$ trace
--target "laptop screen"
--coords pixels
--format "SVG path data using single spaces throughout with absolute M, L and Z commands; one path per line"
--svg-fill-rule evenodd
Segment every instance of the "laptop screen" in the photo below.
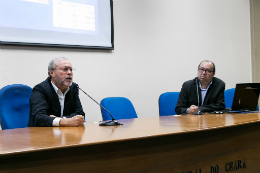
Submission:
M 258 102 L 259 95 L 260 89 L 260 83 L 243 83 L 239 84 L 236 84 L 235 94 L 234 95 L 232 107 L 232 110 L 247 110 L 252 111 L 256 110 L 256 109 Z

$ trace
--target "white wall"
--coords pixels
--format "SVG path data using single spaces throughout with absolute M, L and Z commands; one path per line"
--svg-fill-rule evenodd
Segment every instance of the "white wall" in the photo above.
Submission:
M 75 69 L 74 80 L 84 90 L 99 102 L 105 97 L 116 96 L 121 96 L 129 98 L 135 107 L 139 117 L 159 116 L 158 99 L 161 93 L 172 91 L 180 91 L 183 82 L 196 77 L 198 64 L 205 59 L 213 60 L 216 66 L 216 76 L 225 81 L 227 89 L 234 87 L 236 83 L 251 82 L 250 37 L 250 25 L 249 0 L 243 0 L 123 0 L 114 0 L 115 51 L 86 50 L 55 48 L 18 47 L 14 46 L 0 46 L 0 87 L 11 84 L 26 84 L 32 87 L 47 78 L 47 67 L 50 60 L 57 57 L 67 57 L 72 63 Z M 80 96 L 86 116 L 86 120 L 90 122 L 102 120 L 100 109 L 93 101 L 81 93 Z

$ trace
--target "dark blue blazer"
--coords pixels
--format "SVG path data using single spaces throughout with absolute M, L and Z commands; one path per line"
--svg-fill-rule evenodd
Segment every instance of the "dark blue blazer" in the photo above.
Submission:
M 59 100 L 57 94 L 54 89 L 49 78 L 47 78 L 47 79 L 33 88 L 30 99 L 30 112 L 28 124 L 28 127 L 33 127 L 37 126 L 46 127 L 51 127 L 52 123 L 55 118 L 56 117 L 51 117 L 48 115 L 54 115 L 58 117 L 60 117 L 61 113 L 61 109 Z M 74 82 L 70 87 L 70 88 L 65 97 L 63 116 L 67 117 L 65 118 L 70 118 L 76 115 L 81 115 L 85 116 L 79 97 L 78 89 L 76 84 Z
M 224 110 L 225 108 L 224 92 L 225 90 L 225 83 L 221 80 L 215 77 L 213 77 L 212 82 L 205 96 L 203 105 L 201 107 L 202 100 L 201 91 L 200 87 L 198 87 L 199 99 L 199 103 L 200 103 L 199 107 L 202 112 L 211 112 L 217 110 Z M 176 114 L 185 114 L 187 109 L 188 108 L 192 105 L 194 105 L 198 106 L 198 102 L 197 85 L 198 79 L 197 77 L 192 80 L 187 81 L 183 83 L 183 85 L 179 95 L 178 102 L 177 102 L 175 110 Z

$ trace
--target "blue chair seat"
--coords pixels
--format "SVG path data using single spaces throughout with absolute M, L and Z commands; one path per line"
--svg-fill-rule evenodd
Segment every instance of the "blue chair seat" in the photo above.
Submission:
M 178 100 L 179 92 L 167 92 L 162 94 L 161 94 L 159 98 L 159 112 L 160 116 L 176 115 L 175 108 Z
M 107 97 L 109 98 L 105 98 L 101 101 L 101 105 L 109 111 L 116 120 L 121 119 L 127 119 L 134 118 L 138 118 L 135 110 L 133 105 L 130 100 L 124 97 Z M 111 120 L 113 119 L 111 117 L 102 107 L 101 110 L 103 118 L 104 121 Z
M 27 127 L 29 116 L 29 112 L 30 108 L 29 99 L 31 94 L 32 88 L 28 86 L 20 84 L 13 84 L 15 85 L 10 85 L 3 87 L 0 91 L 0 117 L 2 124 L 2 130 L 7 129 L 22 128 Z

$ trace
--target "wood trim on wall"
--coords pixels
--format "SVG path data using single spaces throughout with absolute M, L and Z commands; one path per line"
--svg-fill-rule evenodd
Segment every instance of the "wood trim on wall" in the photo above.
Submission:
M 260 0 L 250 0 L 250 13 L 251 31 L 251 51 L 252 69 L 252 82 L 260 82 L 260 42 Z

